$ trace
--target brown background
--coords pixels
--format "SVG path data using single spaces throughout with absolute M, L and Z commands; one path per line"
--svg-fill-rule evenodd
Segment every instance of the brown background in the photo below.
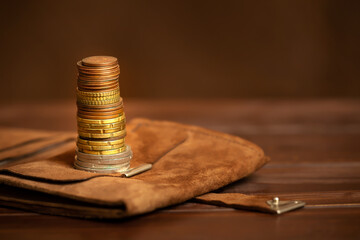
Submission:
M 3 1 L 0 8 L 0 73 L 1 85 L 0 100 L 4 103 L 22 101 L 38 101 L 74 98 L 76 73 L 75 62 L 88 55 L 112 55 L 119 58 L 121 66 L 121 88 L 123 97 L 170 98 L 211 98 L 215 97 L 236 98 L 260 98 L 359 97 L 360 15 L 360 1 L 289 1 L 285 0 L 271 1 L 86 1 Z

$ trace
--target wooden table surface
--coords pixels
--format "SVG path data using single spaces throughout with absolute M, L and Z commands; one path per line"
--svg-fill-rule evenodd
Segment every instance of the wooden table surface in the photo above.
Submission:
M 265 194 L 290 197 L 297 200 L 304 200 L 307 204 L 305 208 L 279 216 L 212 206 L 189 202 L 167 208 L 142 216 L 120 221 L 94 221 L 51 216 L 0 207 L 0 239 L 20 238 L 25 239 L 91 239 L 100 237 L 104 239 L 228 239 L 252 238 L 259 239 L 306 239 L 310 238 L 333 239 L 360 239 L 360 100 L 298 100 L 294 101 L 276 100 L 143 100 L 129 99 L 124 101 L 128 119 L 139 117 L 168 120 L 197 125 L 240 136 L 256 143 L 263 148 L 266 154 L 271 157 L 271 162 L 258 172 L 247 178 L 223 188 L 220 192 L 235 192 L 253 194 Z M 76 131 L 75 113 L 76 109 L 73 101 L 48 103 L 31 103 L 0 105 L 0 126 L 55 130 Z

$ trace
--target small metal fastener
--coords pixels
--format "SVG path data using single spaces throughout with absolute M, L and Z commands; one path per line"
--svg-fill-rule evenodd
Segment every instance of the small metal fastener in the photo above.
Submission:
M 151 169 L 152 168 L 152 164 L 144 164 L 137 167 L 133 168 L 132 168 L 126 171 L 122 172 L 121 171 L 122 175 L 123 176 L 128 178 L 138 174 L 142 173 Z
M 305 202 L 301 201 L 296 201 L 298 200 L 292 201 L 280 201 L 278 197 L 275 197 L 271 200 L 266 201 L 266 202 L 275 213 L 280 214 L 293 210 L 300 208 L 304 206 L 305 206 Z

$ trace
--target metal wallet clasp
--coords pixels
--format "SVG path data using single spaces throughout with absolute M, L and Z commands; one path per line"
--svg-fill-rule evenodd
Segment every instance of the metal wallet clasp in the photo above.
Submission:
M 275 197 L 271 200 L 266 201 L 266 202 L 270 207 L 273 210 L 278 214 L 280 214 L 297 209 L 302 207 L 305 206 L 305 202 L 296 200 L 292 201 L 280 201 L 278 197 Z

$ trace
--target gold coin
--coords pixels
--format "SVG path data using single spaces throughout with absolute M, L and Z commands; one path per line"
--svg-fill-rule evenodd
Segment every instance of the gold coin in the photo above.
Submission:
M 84 145 L 99 146 L 110 146 L 124 144 L 124 138 L 123 138 L 116 140 L 95 141 L 91 140 L 86 140 L 79 138 L 78 137 L 77 142 Z
M 78 117 L 86 119 L 101 120 L 111 119 L 116 118 L 122 115 L 122 113 L 110 115 L 97 115 L 83 114 L 79 112 L 77 114 Z
M 124 147 L 125 144 L 123 142 L 123 144 L 107 146 L 96 146 L 88 145 L 84 145 L 80 143 L 77 143 L 77 147 L 80 149 L 82 149 L 94 151 L 112 150 L 118 149 Z
M 80 128 L 84 128 L 84 129 L 88 128 L 93 129 L 105 129 L 116 128 L 120 128 L 125 127 L 126 122 L 124 121 L 126 120 L 123 120 L 118 122 L 107 124 L 91 124 L 78 122 L 78 127 Z
M 126 135 L 126 131 L 125 129 L 120 131 L 109 133 L 90 133 L 79 131 L 78 132 L 79 136 L 87 138 L 111 138 L 115 137 L 124 136 Z
M 85 99 L 87 100 L 81 99 L 77 99 L 77 102 L 82 104 L 89 105 L 105 105 L 115 103 L 120 101 L 120 97 L 116 97 L 118 98 L 113 98 L 105 100 L 93 100 Z
M 125 151 L 126 149 L 126 145 L 125 145 L 122 147 L 117 149 L 109 150 L 96 151 L 83 149 L 78 148 L 79 151 L 85 153 L 97 155 L 110 155 L 120 153 Z
M 94 133 L 99 134 L 112 133 L 126 129 L 125 128 L 125 124 L 124 126 L 116 128 L 103 129 L 99 129 L 83 128 L 78 128 L 78 131 L 86 133 Z
M 92 102 L 93 101 L 109 101 L 115 99 L 120 99 L 120 95 L 118 94 L 114 95 L 105 96 L 93 97 L 85 96 L 81 95 L 77 95 L 77 100 L 80 101 L 84 101 L 84 102 L 88 101 Z
M 109 91 L 99 92 L 89 92 L 81 91 L 77 89 L 77 95 L 91 98 L 96 97 L 112 96 L 115 95 L 120 94 L 120 90 L 118 89 Z
M 115 118 L 107 119 L 89 119 L 78 117 L 77 118 L 78 123 L 96 124 L 107 124 L 119 122 L 125 119 L 125 115 L 124 113 L 120 116 Z

